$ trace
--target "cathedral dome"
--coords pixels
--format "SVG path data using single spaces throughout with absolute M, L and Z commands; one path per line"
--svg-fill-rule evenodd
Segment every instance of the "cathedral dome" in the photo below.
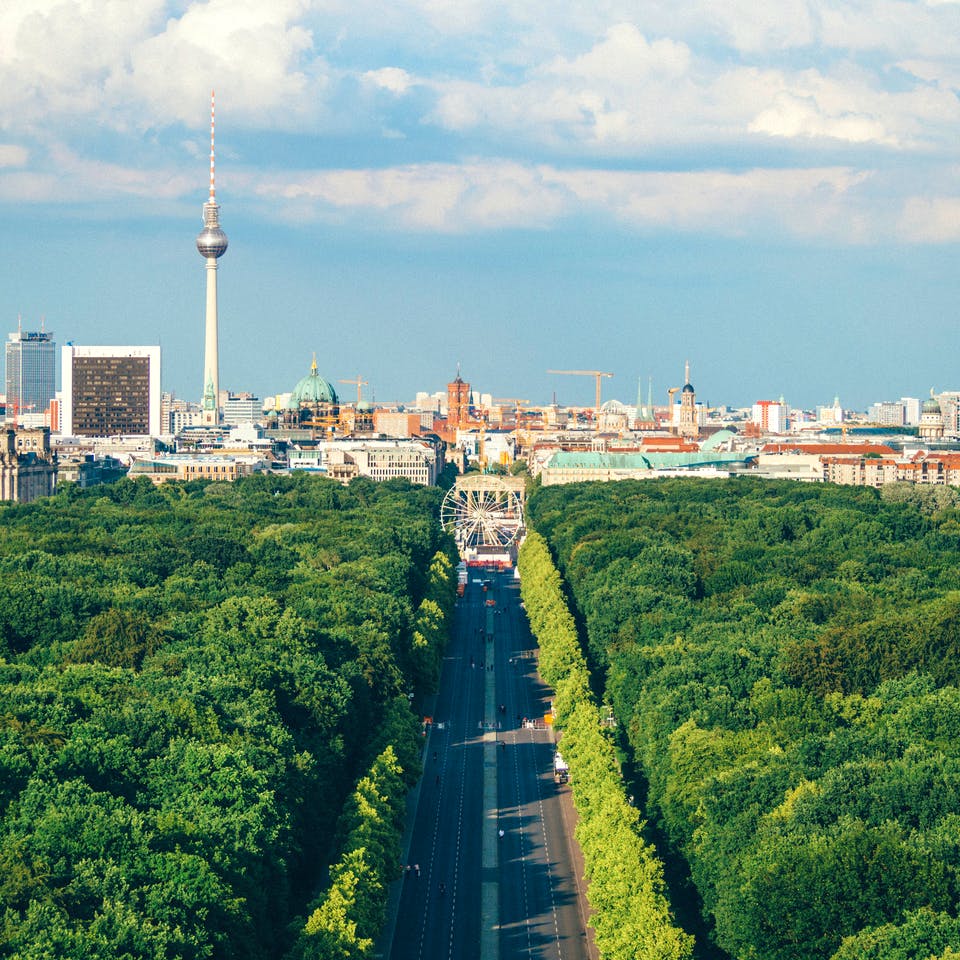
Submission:
M 941 414 L 941 408 L 937 399 L 931 395 L 931 397 L 923 401 L 921 408 L 921 412 L 927 414 Z
M 288 403 L 288 409 L 294 410 L 298 409 L 303 405 L 313 405 L 321 403 L 332 404 L 338 404 L 338 398 L 335 390 L 318 372 L 315 358 L 314 358 L 310 373 L 301 379 L 294 388 Z
M 691 394 L 695 392 L 693 387 L 688 381 L 683 387 L 681 392 L 685 394 Z

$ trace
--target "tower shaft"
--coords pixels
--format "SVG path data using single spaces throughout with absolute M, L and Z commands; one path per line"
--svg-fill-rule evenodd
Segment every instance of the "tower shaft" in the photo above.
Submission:
M 217 273 L 218 266 L 216 258 L 212 257 L 206 259 L 206 294 L 204 372 L 202 402 L 204 424 L 218 424 L 219 396 L 218 327 Z

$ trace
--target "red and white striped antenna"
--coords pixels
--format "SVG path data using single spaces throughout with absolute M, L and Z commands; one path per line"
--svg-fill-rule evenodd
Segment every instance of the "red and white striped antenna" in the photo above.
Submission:
M 210 140 L 210 192 L 209 194 L 210 202 L 215 202 L 215 152 L 214 148 L 215 134 L 215 91 L 211 90 Z

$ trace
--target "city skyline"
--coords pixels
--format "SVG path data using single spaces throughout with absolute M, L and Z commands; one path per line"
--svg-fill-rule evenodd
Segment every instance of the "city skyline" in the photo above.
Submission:
M 847 408 L 960 387 L 952 349 L 960 284 L 955 267 L 960 226 L 958 3 L 770 3 L 761 11 L 741 5 L 571 4 L 545 14 L 506 4 L 360 3 L 342 9 L 296 0 L 253 6 L 234 0 L 157 0 L 131 6 L 34 0 L 0 11 L 0 99 L 7 119 L 0 135 L 0 207 L 8 228 L 0 270 L 0 309 L 32 330 L 45 325 L 78 344 L 159 343 L 164 351 L 164 389 L 194 401 L 202 378 L 204 291 L 191 247 L 206 186 L 208 92 L 217 89 L 219 192 L 230 213 L 231 254 L 219 272 L 220 386 L 265 396 L 291 388 L 316 354 L 320 372 L 332 382 L 360 374 L 377 400 L 409 401 L 417 390 L 439 390 L 457 371 L 484 393 L 592 406 L 591 380 L 548 375 L 549 368 L 597 368 L 615 373 L 602 392 L 630 404 L 652 376 L 655 402 L 663 405 L 689 358 L 698 400 L 736 406 L 779 397 L 807 409 L 839 399 Z

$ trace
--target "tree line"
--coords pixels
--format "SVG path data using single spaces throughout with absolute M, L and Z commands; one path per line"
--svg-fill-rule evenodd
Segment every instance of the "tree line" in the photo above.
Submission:
M 603 729 L 600 713 L 590 690 L 590 678 L 573 619 L 567 607 L 559 575 L 543 538 L 530 532 L 520 549 L 521 596 L 540 649 L 539 670 L 544 681 L 554 689 L 555 722 L 562 727 L 561 747 L 572 772 L 572 790 L 578 818 L 575 834 L 583 853 L 596 943 L 604 960 L 680 960 L 691 956 L 692 939 L 674 924 L 664 892 L 663 870 L 654 850 L 644 839 L 639 814 L 626 798 L 614 745 Z
M 84 492 L 67 484 L 54 498 L 0 508 L 0 957 L 270 958 L 312 954 L 304 947 L 321 904 L 350 888 L 349 872 L 369 883 L 355 918 L 358 942 L 366 941 L 382 907 L 374 894 L 398 866 L 390 844 L 403 795 L 419 771 L 419 730 L 410 703 L 434 684 L 454 589 L 452 545 L 438 526 L 439 492 L 396 480 L 379 485 L 360 479 L 345 488 L 322 478 L 257 476 L 230 484 L 202 481 L 154 486 L 140 479 Z
M 645 810 L 667 837 L 669 856 L 685 860 L 716 943 L 729 957 L 774 960 L 948 957 L 960 951 L 960 657 L 960 512 L 955 491 L 893 488 L 883 490 L 745 480 L 715 481 L 685 479 L 541 488 L 529 499 L 529 517 L 550 548 L 571 595 L 593 683 L 613 706 L 622 741 L 646 782 Z

